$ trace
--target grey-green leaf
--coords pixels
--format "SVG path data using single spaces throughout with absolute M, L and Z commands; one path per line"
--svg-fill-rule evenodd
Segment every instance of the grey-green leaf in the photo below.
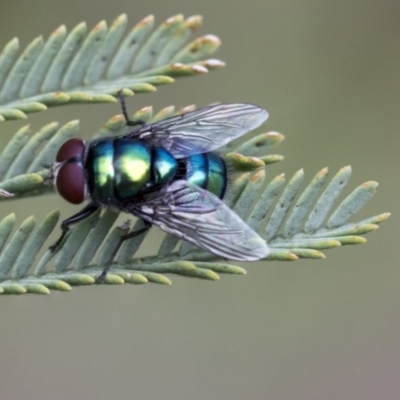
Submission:
M 123 89 L 138 93 L 155 91 L 157 85 L 172 83 L 175 77 L 202 74 L 209 70 L 222 67 L 224 63 L 206 58 L 219 47 L 214 44 L 220 40 L 210 34 L 196 41 L 200 42 L 206 38 L 213 38 L 214 45 L 197 46 L 195 57 L 186 57 L 187 61 L 173 61 L 185 45 L 190 36 L 201 24 L 201 17 L 197 16 L 186 19 L 180 14 L 170 18 L 154 29 L 154 16 L 149 16 L 141 21 L 123 38 L 127 25 L 127 16 L 123 14 L 116 18 L 109 28 L 103 20 L 87 33 L 86 23 L 78 24 L 68 35 L 66 27 L 62 25 L 53 32 L 46 42 L 41 36 L 32 41 L 18 57 L 19 46 L 17 38 L 10 41 L 4 48 L 0 55 L 0 121 L 26 118 L 26 113 L 44 111 L 47 107 L 75 103 L 87 103 L 116 102 L 115 97 L 118 91 Z
M 351 176 L 351 167 L 343 168 L 327 183 L 327 168 L 321 170 L 303 190 L 304 170 L 298 171 L 285 186 L 284 174 L 280 174 L 265 185 L 265 159 L 271 156 L 262 152 L 278 144 L 283 138 L 279 133 L 259 135 L 242 143 L 238 148 L 249 154 L 228 153 L 225 157 L 233 173 L 228 201 L 236 212 L 269 243 L 270 251 L 267 261 L 295 261 L 302 258 L 315 259 L 326 258 L 322 250 L 353 244 L 366 243 L 363 234 L 376 230 L 379 224 L 390 216 L 388 212 L 357 222 L 348 222 L 375 194 L 378 183 L 368 182 L 358 187 L 337 206 L 336 201 Z M 67 291 L 73 286 L 96 284 L 105 264 L 116 251 L 123 236 L 129 232 L 129 224 L 120 225 L 117 220 L 118 214 L 108 209 L 101 217 L 99 212 L 71 228 L 55 253 L 49 249 L 38 260 L 38 253 L 42 251 L 50 234 L 60 235 L 61 231 L 57 225 L 58 211 L 51 212 L 37 228 L 33 217 L 23 221 L 19 229 L 12 235 L 15 225 L 15 218 L 13 214 L 0 221 L 0 294 L 21 294 L 26 293 L 47 294 L 51 289 Z M 166 235 L 160 245 L 154 246 L 151 255 L 144 257 L 137 255 L 142 243 L 148 241 L 150 231 L 125 241 L 116 256 L 104 284 L 119 285 L 125 283 L 137 284 L 154 283 L 168 285 L 172 282 L 164 274 L 172 274 L 214 281 L 220 279 L 219 274 L 244 275 L 245 270 L 172 236 Z M 43 166 L 51 164 L 59 147 L 63 142 L 76 134 L 79 126 L 77 121 L 72 121 L 59 128 L 57 123 L 48 124 L 30 137 L 28 125 L 20 129 L 0 156 L 0 188 L 6 196 L 0 197 L 4 201 L 12 201 L 9 196 L 19 197 L 43 194 L 53 189 L 44 185 L 49 173 Z M 183 112 L 170 105 L 155 114 L 151 107 L 145 107 L 133 114 L 133 119 L 152 122 Z M 93 137 L 124 135 L 130 128 L 125 125 L 122 115 L 111 118 Z M 145 225 L 138 219 L 131 228 L 132 232 L 139 230 Z M 188 106 L 184 110 L 191 110 L 194 106 Z M 250 155 L 258 150 L 257 157 Z

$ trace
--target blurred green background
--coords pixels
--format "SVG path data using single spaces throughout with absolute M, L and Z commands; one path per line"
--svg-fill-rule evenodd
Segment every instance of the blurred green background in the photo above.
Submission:
M 17 35 L 23 47 L 40 33 L 46 37 L 63 22 L 70 29 L 84 19 L 90 28 L 103 18 L 109 23 L 122 12 L 128 13 L 130 27 L 152 12 L 158 23 L 177 13 L 204 15 L 204 25 L 199 34 L 214 33 L 222 39 L 223 45 L 215 56 L 227 62 L 227 68 L 205 76 L 180 80 L 151 94 L 138 95 L 128 100 L 129 111 L 153 104 L 156 110 L 167 105 L 183 106 L 194 103 L 201 107 L 212 102 L 252 102 L 267 109 L 271 116 L 262 129 L 282 132 L 287 138 L 277 152 L 286 155 L 284 162 L 267 168 L 269 179 L 284 171 L 288 177 L 304 166 L 308 182 L 322 167 L 329 166 L 332 175 L 343 166 L 351 164 L 354 172 L 346 193 L 366 180 L 380 181 L 378 193 L 357 218 L 361 219 L 390 210 L 394 215 L 377 231 L 367 236 L 368 244 L 327 251 L 326 261 L 272 262 L 247 265 L 248 275 L 244 277 L 224 277 L 216 283 L 174 277 L 171 288 L 157 285 L 77 288 L 68 294 L 54 292 L 49 296 L 0 297 L 0 399 L 291 399 L 302 400 L 340 399 L 387 400 L 400 398 L 400 270 L 396 255 L 399 244 L 399 186 L 400 4 L 399 0 L 329 1 L 289 1 L 267 0 L 190 2 L 185 0 L 167 1 L 87 0 L 80 2 L 53 0 L 3 0 L 0 30 L 1 46 Z M 87 137 L 109 118 L 119 112 L 117 105 L 107 105 L 62 107 L 28 117 L 35 131 L 47 122 L 80 119 L 82 135 Z M 39 222 L 49 210 L 60 208 L 64 219 L 77 209 L 55 196 L 2 203 L 2 217 L 15 210 L 19 221 L 33 213 Z M 27 122 L 15 121 L 0 124 L 2 136 L 6 138 Z

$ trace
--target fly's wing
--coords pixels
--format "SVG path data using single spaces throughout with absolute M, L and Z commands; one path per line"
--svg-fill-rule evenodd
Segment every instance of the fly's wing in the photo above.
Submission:
M 128 211 L 159 227 L 164 231 L 187 241 L 224 258 L 241 261 L 250 261 L 262 259 L 268 255 L 269 249 L 265 241 L 254 231 L 243 222 L 232 210 L 213 194 L 183 180 L 175 182 L 156 193 L 148 194 L 141 204 L 134 204 L 126 206 Z
M 224 145 L 261 125 L 268 117 L 267 111 L 255 105 L 237 103 L 239 104 L 225 104 L 213 105 L 191 112 L 175 116 L 152 124 L 146 125 L 135 131 L 124 136 L 133 136 L 145 140 L 154 146 L 164 147 L 176 158 L 182 158 L 192 155 L 212 151 Z

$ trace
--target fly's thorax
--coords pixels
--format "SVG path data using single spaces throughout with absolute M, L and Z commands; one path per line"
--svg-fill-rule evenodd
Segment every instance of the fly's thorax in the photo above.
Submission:
M 146 141 L 129 138 L 108 138 L 96 141 L 90 144 L 86 165 L 90 190 L 93 199 L 103 204 L 116 205 L 121 201 L 138 198 L 142 192 L 154 186 L 167 183 L 174 177 L 178 163 L 166 149 L 152 147 Z
M 86 167 L 89 190 L 92 198 L 99 203 L 112 204 L 111 200 L 114 198 L 114 179 L 115 175 L 113 163 L 114 151 L 113 140 L 111 137 L 106 139 L 101 139 L 94 141 L 89 144 L 89 149 L 87 154 L 85 167 Z
M 196 185 L 211 192 L 221 199 L 223 199 L 227 190 L 228 180 L 227 166 L 222 157 L 217 154 L 212 152 L 198 154 L 190 156 L 184 160 L 186 170 L 185 175 L 185 179 L 191 183 Z

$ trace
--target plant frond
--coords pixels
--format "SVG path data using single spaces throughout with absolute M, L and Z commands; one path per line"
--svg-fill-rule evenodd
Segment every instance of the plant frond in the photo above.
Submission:
M 215 35 L 206 35 L 186 44 L 192 34 L 201 26 L 202 18 L 197 15 L 186 19 L 180 14 L 170 18 L 154 29 L 154 17 L 150 15 L 142 20 L 123 38 L 127 25 L 127 15 L 121 14 L 108 29 L 106 21 L 100 21 L 88 34 L 86 23 L 79 23 L 68 35 L 66 27 L 62 25 L 53 32 L 46 42 L 41 36 L 33 40 L 19 56 L 19 40 L 15 38 L 5 45 L 0 55 L 0 121 L 26 118 L 27 113 L 43 111 L 49 107 L 75 103 L 90 103 L 115 102 L 116 93 L 123 88 L 126 97 L 135 93 L 155 91 L 157 85 L 172 83 L 175 77 L 204 74 L 211 70 L 223 67 L 224 62 L 207 58 L 220 46 L 220 41 Z
M 54 190 L 44 184 L 48 176 L 48 167 L 54 163 L 56 153 L 63 143 L 70 138 L 77 135 L 79 128 L 79 121 L 72 121 L 59 128 L 59 123 L 51 123 L 46 125 L 30 136 L 30 126 L 27 125 L 19 129 L 13 136 L 0 155 L 0 185 L 1 189 L 11 193 L 17 198 L 52 192 Z
M 48 177 L 48 167 L 53 164 L 58 150 L 63 143 L 74 136 L 79 136 L 79 121 L 75 120 L 67 123 L 61 127 L 55 122 L 46 125 L 31 135 L 30 124 L 20 128 L 13 136 L 0 155 L 0 190 L 3 190 L 3 195 L 0 191 L 0 200 L 10 199 L 10 194 L 16 198 L 39 195 L 47 193 L 54 192 L 52 188 L 44 184 Z M 237 153 L 241 147 L 246 146 L 248 153 L 264 152 L 276 146 L 284 139 L 283 135 L 273 132 L 269 132 L 258 135 L 236 148 L 232 148 L 232 152 L 227 154 L 226 158 L 234 169 L 238 171 L 251 171 L 270 163 L 282 160 L 284 156 L 274 155 L 275 160 L 271 162 L 271 156 L 253 157 Z M 168 106 L 153 114 L 153 107 L 144 107 L 133 114 L 131 118 L 134 121 L 141 121 L 147 123 L 152 123 L 179 114 L 194 110 L 195 106 L 191 105 L 178 110 L 173 106 Z M 109 119 L 92 137 L 93 139 L 108 136 L 118 136 L 128 133 L 131 129 L 125 122 L 124 117 L 120 114 Z
M 348 220 L 367 203 L 376 192 L 377 182 L 367 182 L 357 187 L 335 208 L 335 200 L 327 204 L 323 201 L 328 194 L 336 199 L 342 191 L 351 174 L 351 167 L 344 167 L 326 184 L 328 169 L 321 170 L 300 194 L 304 174 L 302 170 L 298 171 L 286 185 L 284 175 L 279 175 L 264 188 L 265 175 L 263 169 L 250 177 L 244 185 L 238 185 L 237 199 L 232 208 L 269 243 L 271 251 L 266 260 L 294 261 L 300 258 L 320 259 L 325 257 L 323 250 L 349 244 L 366 243 L 363 235 L 378 228 L 378 224 L 390 217 L 388 212 L 355 223 Z M 120 236 L 130 231 L 129 222 L 115 227 L 117 214 L 106 210 L 100 217 L 100 211 L 83 221 L 70 231 L 57 254 L 47 250 L 35 264 L 35 257 L 52 231 L 56 228 L 60 213 L 53 211 L 37 228 L 33 217 L 27 218 L 4 246 L 15 225 L 15 216 L 11 215 L 0 221 L 0 292 L 7 294 L 37 293 L 46 294 L 51 290 L 70 290 L 72 286 L 95 284 L 103 268 L 102 261 L 114 250 Z M 124 242 L 106 279 L 105 284 L 120 284 L 124 283 L 141 284 L 149 282 L 164 284 L 172 283 L 164 274 L 173 274 L 209 280 L 219 280 L 219 274 L 246 274 L 244 269 L 221 260 L 213 255 L 167 234 L 153 256 L 137 258 L 136 253 L 149 233 L 148 232 Z M 137 220 L 131 231 L 139 230 L 143 223 Z
M 226 150 L 228 154 L 224 156 L 236 173 L 230 192 L 233 210 L 241 217 L 268 242 L 271 251 L 266 260 L 294 261 L 303 258 L 317 259 L 325 258 L 323 250 L 347 244 L 365 243 L 364 234 L 377 229 L 379 223 L 388 218 L 389 214 L 382 214 L 356 223 L 348 221 L 376 194 L 377 182 L 367 182 L 357 187 L 338 205 L 338 200 L 351 176 L 351 167 L 343 167 L 328 183 L 328 168 L 323 168 L 304 189 L 304 170 L 299 170 L 286 184 L 284 174 L 279 174 L 265 187 L 265 165 L 283 158 L 279 155 L 267 155 L 285 138 L 275 131 L 256 135 L 242 143 L 232 142 Z M 103 260 L 114 251 L 121 235 L 143 228 L 143 222 L 138 219 L 131 228 L 129 221 L 116 226 L 118 214 L 108 210 L 102 213 L 98 212 L 80 223 L 69 232 L 57 252 L 46 251 L 40 255 L 51 233 L 58 230 L 59 212 L 53 211 L 37 226 L 33 217 L 27 218 L 15 232 L 15 215 L 6 216 L 0 223 L 0 292 L 7 294 L 36 293 L 47 294 L 51 289 L 65 291 L 74 286 L 95 284 L 103 268 Z M 105 284 L 120 284 L 124 283 L 141 284 L 149 282 L 169 285 L 172 281 L 164 274 L 173 274 L 210 280 L 218 280 L 220 274 L 246 274 L 245 270 L 170 235 L 165 236 L 152 256 L 138 258 L 137 253 L 151 230 L 124 242 L 117 255 L 111 270 L 106 279 Z M 0 186 L 5 194 L 12 191 L 16 196 L 41 194 L 51 189 L 43 185 L 48 171 L 42 167 L 51 165 L 61 144 L 79 131 L 78 121 L 72 121 L 59 128 L 57 123 L 48 124 L 29 137 L 29 126 L 21 128 L 14 136 L 0 156 Z M 154 113 L 152 107 L 145 107 L 133 114 L 132 119 L 151 123 L 195 108 L 191 105 L 177 111 L 172 105 Z M 122 135 L 132 129 L 126 126 L 122 115 L 117 115 L 109 120 L 93 137 Z

